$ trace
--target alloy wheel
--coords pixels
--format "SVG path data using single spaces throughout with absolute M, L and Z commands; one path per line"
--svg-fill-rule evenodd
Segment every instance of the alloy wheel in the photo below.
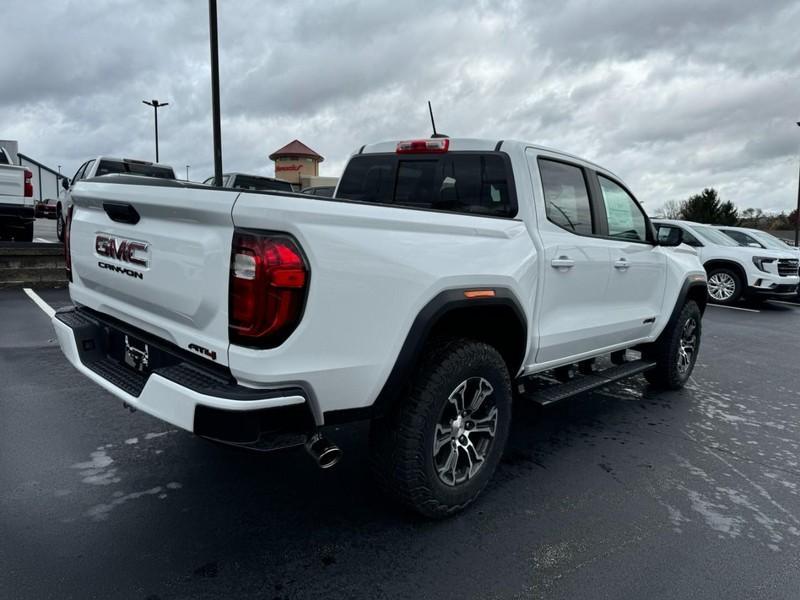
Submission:
M 694 318 L 690 318 L 685 323 L 682 330 L 679 344 L 677 366 L 678 371 L 681 375 L 685 375 L 692 367 L 696 355 L 697 347 L 697 322 Z
M 715 301 L 729 301 L 733 296 L 736 289 L 736 282 L 733 276 L 726 272 L 719 272 L 713 274 L 708 280 L 708 293 Z
M 435 468 L 440 480 L 448 486 L 455 486 L 469 480 L 477 474 L 483 466 L 489 453 L 496 434 L 498 419 L 498 410 L 493 397 L 494 388 L 484 377 L 471 377 L 461 382 L 450 394 L 437 423 L 433 446 L 433 458 Z

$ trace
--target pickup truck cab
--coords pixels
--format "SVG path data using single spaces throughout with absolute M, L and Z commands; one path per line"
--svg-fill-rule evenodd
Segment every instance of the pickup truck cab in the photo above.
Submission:
M 33 173 L 25 167 L 13 164 L 10 155 L 4 148 L 0 147 L 0 241 L 9 240 L 32 242 L 35 217 L 32 179 Z
M 322 468 L 335 464 L 340 450 L 327 438 L 331 426 L 364 419 L 371 421 L 370 452 L 376 481 L 390 495 L 423 514 L 437 518 L 461 510 L 481 492 L 500 460 L 511 425 L 513 394 L 543 405 L 641 372 L 652 384 L 676 389 L 686 382 L 697 360 L 706 298 L 706 275 L 694 249 L 670 240 L 659 242 L 648 217 L 620 178 L 598 165 L 558 151 L 516 141 L 436 138 L 366 145 L 350 158 L 333 199 L 278 192 L 253 192 L 129 176 L 102 177 L 76 183 L 66 253 L 73 307 L 58 311 L 52 321 L 65 356 L 79 371 L 125 403 L 202 437 L 263 450 L 304 443 Z
M 63 198 L 59 199 L 56 204 L 57 234 L 59 240 L 64 242 L 64 228 L 68 210 L 72 203 L 71 196 L 72 187 L 81 181 L 112 174 L 128 174 L 174 180 L 175 176 L 173 168 L 169 165 L 153 163 L 148 161 L 126 158 L 117 158 L 106 156 L 100 156 L 82 163 L 71 180 L 61 179 L 65 192 Z
M 280 191 L 291 192 L 295 190 L 290 182 L 279 179 L 257 175 L 251 175 L 240 173 L 224 173 L 222 179 L 222 187 L 242 190 L 257 191 Z M 206 179 L 203 183 L 207 185 L 214 185 L 214 178 L 213 176 Z
M 756 247 L 740 243 L 713 226 L 678 220 L 654 220 L 660 240 L 668 240 L 679 234 L 683 242 L 697 249 L 699 257 L 707 271 L 709 300 L 715 303 L 726 305 L 734 304 L 746 296 L 755 300 L 774 298 L 790 298 L 795 296 L 800 278 L 798 274 L 798 255 L 789 248 L 767 248 L 760 244 Z

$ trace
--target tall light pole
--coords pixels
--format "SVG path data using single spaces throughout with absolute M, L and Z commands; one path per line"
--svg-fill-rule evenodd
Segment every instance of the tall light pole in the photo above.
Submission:
M 210 57 L 211 69 L 212 101 L 213 141 L 214 165 L 214 184 L 218 187 L 222 187 L 222 161 L 221 138 L 220 107 L 219 76 L 218 41 L 217 24 L 217 5 L 216 0 L 209 0 Z
M 800 245 L 800 170 L 799 173 L 798 185 L 797 204 L 797 208 L 795 214 L 795 231 L 794 242 L 796 248 Z M 795 123 L 800 127 L 800 122 Z
M 160 103 L 156 98 L 151 101 L 142 100 L 142 102 L 147 105 L 153 107 L 154 111 L 155 135 L 155 149 L 156 163 L 160 162 L 159 161 L 158 130 L 158 108 L 168 106 L 170 103 Z

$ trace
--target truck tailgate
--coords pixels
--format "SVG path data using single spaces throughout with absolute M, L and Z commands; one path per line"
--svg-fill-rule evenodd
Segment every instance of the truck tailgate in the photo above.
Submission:
M 16 197 L 17 202 L 21 201 L 24 195 L 24 167 L 5 165 L 0 165 L 0 202 L 9 200 L 3 197 Z
M 113 317 L 222 365 L 228 365 L 228 283 L 233 227 L 231 211 L 239 192 L 186 186 L 174 182 L 148 185 L 148 180 L 136 177 L 115 177 L 113 182 L 92 181 L 79 184 L 72 193 L 74 208 L 70 233 L 70 245 L 73 280 L 69 291 L 74 302 Z

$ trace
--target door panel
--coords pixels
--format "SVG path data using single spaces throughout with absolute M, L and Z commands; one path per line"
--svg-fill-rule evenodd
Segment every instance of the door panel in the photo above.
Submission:
M 609 316 L 601 310 L 608 285 L 609 265 L 609 250 L 602 240 L 589 237 L 580 237 L 567 232 L 549 232 L 541 231 L 541 238 L 544 243 L 544 279 L 538 319 L 539 337 L 539 347 L 535 363 L 542 363 L 560 359 L 586 352 L 605 345 L 609 332 Z
M 614 324 L 613 344 L 622 343 L 639 339 L 649 336 L 655 324 L 655 317 L 660 314 L 666 280 L 666 257 L 653 246 L 646 244 L 632 243 L 621 241 L 607 241 L 610 253 L 611 270 L 604 308 Z
M 597 180 L 601 203 L 607 226 L 606 243 L 610 253 L 610 276 L 604 307 L 614 325 L 611 343 L 618 344 L 634 341 L 649 336 L 655 324 L 655 319 L 660 312 L 666 280 L 666 258 L 652 242 L 652 231 L 644 212 L 630 192 L 619 183 L 602 174 L 597 174 Z
M 530 149 L 527 152 L 535 199 L 534 207 L 538 222 L 536 234 L 543 244 L 539 275 L 542 281 L 532 333 L 539 336 L 534 345 L 538 348 L 534 361 L 539 364 L 563 359 L 593 350 L 606 344 L 610 322 L 602 308 L 609 277 L 609 249 L 605 241 L 595 236 L 597 227 L 590 196 L 586 168 Z

